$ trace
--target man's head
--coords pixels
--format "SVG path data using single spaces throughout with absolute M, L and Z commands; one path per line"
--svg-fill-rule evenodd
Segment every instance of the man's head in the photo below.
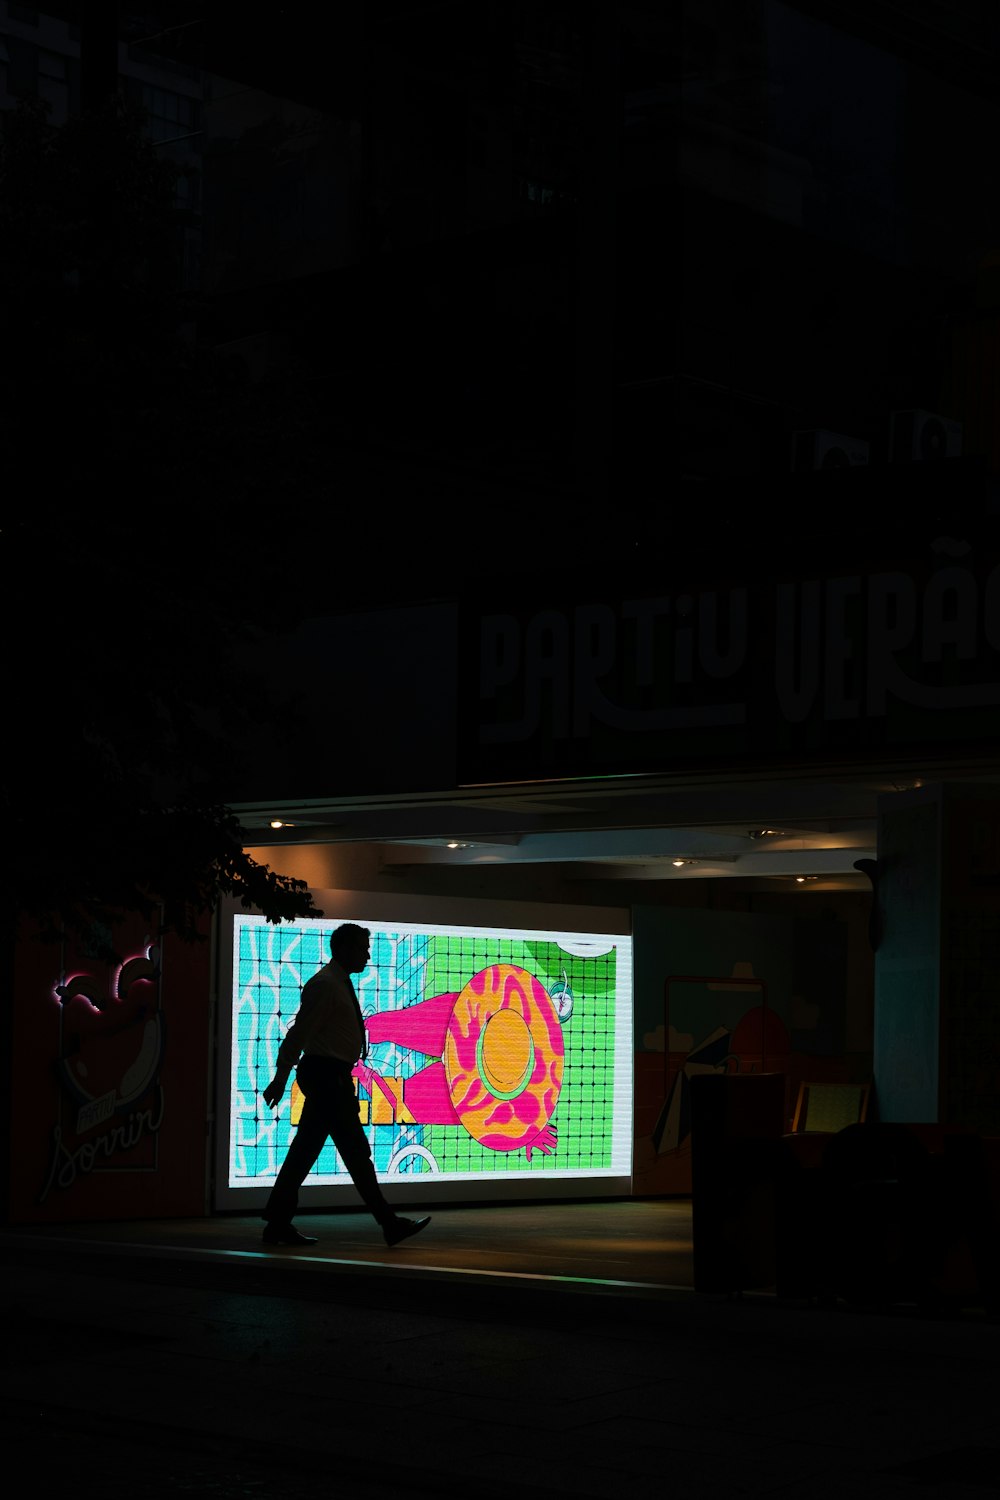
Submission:
M 361 972 L 367 967 L 370 956 L 370 930 L 353 923 L 344 923 L 333 931 L 330 938 L 330 955 L 349 973 Z

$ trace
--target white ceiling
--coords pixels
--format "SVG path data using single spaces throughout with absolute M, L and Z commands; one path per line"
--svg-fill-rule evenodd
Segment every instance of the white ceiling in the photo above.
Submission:
M 775 889 L 806 881 L 817 891 L 868 889 L 868 877 L 855 862 L 876 857 L 878 800 L 935 780 L 998 782 L 997 765 L 952 763 L 889 772 L 876 768 L 769 776 L 678 778 L 629 777 L 586 782 L 537 783 L 460 789 L 452 792 L 321 800 L 297 803 L 238 805 L 247 844 L 325 843 L 377 845 L 382 869 L 410 870 L 419 866 L 473 866 L 479 871 L 525 863 L 559 865 L 566 879 L 650 881 L 712 878 L 759 882 Z M 270 819 L 281 819 L 286 826 L 273 830 Z

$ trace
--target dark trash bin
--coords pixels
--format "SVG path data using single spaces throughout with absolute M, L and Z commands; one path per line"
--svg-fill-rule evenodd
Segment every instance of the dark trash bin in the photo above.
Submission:
M 926 1147 L 906 1125 L 889 1123 L 853 1124 L 831 1137 L 824 1152 L 822 1165 L 825 1232 L 819 1276 L 825 1294 L 858 1306 L 880 1307 L 902 1302 L 924 1304 L 933 1299 L 936 1273 L 940 1261 L 944 1227 L 939 1220 L 940 1185 Z

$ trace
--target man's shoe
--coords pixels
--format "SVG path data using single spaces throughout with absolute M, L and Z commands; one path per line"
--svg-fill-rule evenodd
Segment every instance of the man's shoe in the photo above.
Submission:
M 391 1248 L 418 1233 L 430 1222 L 430 1215 L 414 1220 L 397 1217 L 384 1226 L 383 1231 L 386 1243 Z
M 263 1231 L 262 1238 L 264 1244 L 269 1245 L 302 1246 L 309 1246 L 317 1243 L 317 1238 L 304 1235 L 292 1225 L 284 1225 L 268 1224 Z

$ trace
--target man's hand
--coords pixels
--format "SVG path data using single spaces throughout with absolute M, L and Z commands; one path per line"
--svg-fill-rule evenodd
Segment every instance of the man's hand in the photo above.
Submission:
M 265 1102 L 269 1107 L 276 1108 L 284 1094 L 285 1084 L 280 1082 L 276 1076 L 261 1092 L 263 1098 Z

